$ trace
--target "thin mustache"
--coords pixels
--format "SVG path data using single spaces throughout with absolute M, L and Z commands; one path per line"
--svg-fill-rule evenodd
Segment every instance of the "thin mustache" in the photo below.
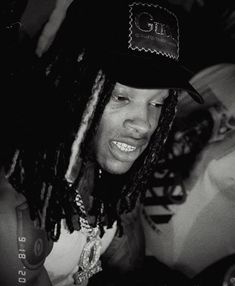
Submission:
M 126 143 L 130 145 L 134 145 L 141 146 L 147 144 L 149 140 L 148 136 L 138 136 L 131 134 L 128 134 L 120 136 L 115 136 L 114 141 L 117 141 Z

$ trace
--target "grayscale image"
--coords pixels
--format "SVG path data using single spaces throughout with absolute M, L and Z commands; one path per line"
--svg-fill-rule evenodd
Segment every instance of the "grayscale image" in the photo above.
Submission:
M 2 90 L 0 110 L 1 121 L 0 162 L 0 286 L 235 286 L 235 35 L 235 3 L 231 0 L 225 0 L 220 3 L 210 0 L 3 0 L 0 5 L 1 67 L 1 82 Z

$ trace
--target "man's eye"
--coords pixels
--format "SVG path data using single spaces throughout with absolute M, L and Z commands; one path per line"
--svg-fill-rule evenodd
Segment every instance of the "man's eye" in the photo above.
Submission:
M 117 102 L 128 102 L 128 98 L 127 97 L 122 95 L 121 95 L 116 94 L 112 95 L 113 100 Z
M 156 108 L 159 108 L 163 106 L 163 103 L 159 102 L 151 102 L 150 105 Z

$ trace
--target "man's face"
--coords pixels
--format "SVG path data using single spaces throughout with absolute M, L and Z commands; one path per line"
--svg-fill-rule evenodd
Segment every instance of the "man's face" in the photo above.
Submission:
M 149 142 L 150 138 L 157 126 L 162 106 L 165 99 L 168 95 L 168 89 L 144 89 L 134 88 L 117 83 L 114 89 L 109 102 L 105 108 L 95 139 L 95 143 L 96 159 L 102 168 L 112 174 L 122 174 L 128 171 L 136 160 L 146 148 Z

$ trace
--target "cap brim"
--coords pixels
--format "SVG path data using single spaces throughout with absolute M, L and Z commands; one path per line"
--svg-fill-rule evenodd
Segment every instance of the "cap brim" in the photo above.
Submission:
M 200 94 L 197 92 L 189 82 L 192 75 L 190 72 L 176 62 L 172 63 L 172 61 L 165 60 L 157 62 L 146 58 L 125 55 L 117 54 L 112 54 L 106 53 L 100 56 L 102 65 L 104 69 L 109 75 L 112 79 L 125 85 L 126 85 L 138 88 L 171 88 L 183 90 L 187 91 L 190 96 L 198 103 L 202 104 L 204 101 Z

